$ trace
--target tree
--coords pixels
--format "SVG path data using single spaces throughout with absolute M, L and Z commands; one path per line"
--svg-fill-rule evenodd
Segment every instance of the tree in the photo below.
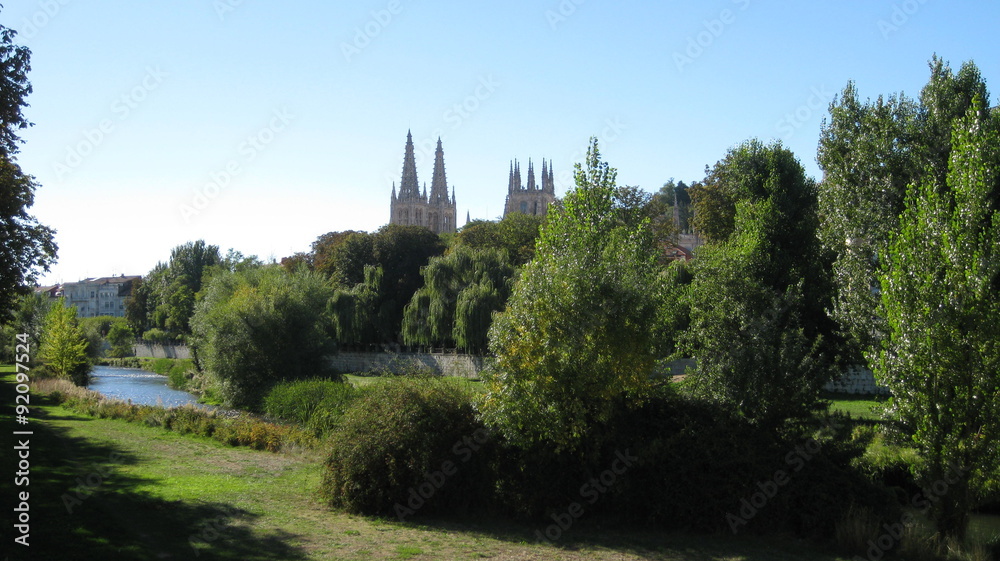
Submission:
M 445 249 L 440 237 L 424 227 L 389 224 L 374 234 L 349 234 L 336 252 L 334 259 L 338 264 L 341 288 L 335 296 L 337 303 L 330 310 L 339 316 L 335 318 L 339 342 L 346 344 L 380 344 L 400 342 L 404 309 L 422 283 L 420 271 L 430 258 L 441 254 Z M 372 324 L 363 326 L 358 323 L 362 318 Z M 361 281 L 352 283 L 361 272 Z
M 118 358 L 130 356 L 134 355 L 133 344 L 135 341 L 135 334 L 125 321 L 115 321 L 111 326 L 106 336 L 106 340 L 110 345 L 109 356 Z
M 24 286 L 34 283 L 39 272 L 47 271 L 56 258 L 57 247 L 54 241 L 54 230 L 39 223 L 28 211 L 34 203 L 34 193 L 38 186 L 33 177 L 24 173 L 14 160 L 21 142 L 19 131 L 32 125 L 22 115 L 22 108 L 27 106 L 26 98 L 33 91 L 26 75 L 30 70 L 30 50 L 13 42 L 16 32 L 0 24 L 0 128 L 0 322 L 10 320 L 17 295 L 25 293 Z
M 478 249 L 494 249 L 507 251 L 516 266 L 521 266 L 534 258 L 536 242 L 539 235 L 540 228 L 544 221 L 543 217 L 517 212 L 509 214 L 499 221 L 493 221 L 475 220 L 464 226 L 456 235 L 456 247 L 463 246 Z
M 202 239 L 175 247 L 167 263 L 158 263 L 140 284 L 134 287 L 132 297 L 126 314 L 134 330 L 142 333 L 153 328 L 167 331 L 177 340 L 191 333 L 190 324 L 198 294 L 211 278 L 220 271 L 231 271 L 237 268 L 260 266 L 260 262 L 255 257 L 245 258 L 238 252 L 230 251 L 225 261 L 220 255 L 218 246 L 208 245 Z
M 324 311 L 333 291 L 324 276 L 307 270 L 300 270 L 290 273 L 276 265 L 219 274 L 213 278 L 202 301 L 198 304 L 192 322 L 194 342 L 199 358 L 228 406 L 256 409 L 266 392 L 275 384 L 281 381 L 331 375 L 325 358 L 332 350 L 329 321 Z
M 850 82 L 830 106 L 830 118 L 823 123 L 817 159 L 825 177 L 819 188 L 819 201 L 823 224 L 820 234 L 825 247 L 836 256 L 832 267 L 837 292 L 831 314 L 843 327 L 856 347 L 853 352 L 856 358 L 878 349 L 880 336 L 886 328 L 877 289 L 880 256 L 886 255 L 891 234 L 897 231 L 908 185 L 928 174 L 933 175 L 938 186 L 945 183 L 951 146 L 950 137 L 952 123 L 966 114 L 974 96 L 989 100 L 986 87 L 974 63 L 965 63 L 956 76 L 947 64 L 935 55 L 930 62 L 931 75 L 917 102 L 900 94 L 861 103 L 854 82 Z
M 87 355 L 87 342 L 77 323 L 77 311 L 75 307 L 67 307 L 61 298 L 50 310 L 47 316 L 39 357 L 44 361 L 51 372 L 58 377 L 70 379 L 76 384 L 81 386 L 86 385 L 90 366 Z
M 828 341 L 835 329 L 825 313 L 830 297 L 830 288 L 816 232 L 818 225 L 815 186 L 793 154 L 779 143 L 765 145 L 753 139 L 730 151 L 713 169 L 705 183 L 728 198 L 734 209 L 731 232 L 707 245 L 694 265 L 694 278 L 689 290 L 690 327 L 682 338 L 682 349 L 699 363 L 692 383 L 697 394 L 730 406 L 755 424 L 777 429 L 787 418 L 808 416 L 818 401 L 820 388 L 832 377 L 835 347 Z
M 990 117 L 980 98 L 975 99 L 966 115 L 953 129 L 950 169 L 942 185 L 936 173 L 930 173 L 908 188 L 898 233 L 892 234 L 885 257 L 880 264 L 880 298 L 887 322 L 881 351 L 868 354 L 879 380 L 893 392 L 890 414 L 910 430 L 924 460 L 923 482 L 928 485 L 948 480 L 949 490 L 932 503 L 932 517 L 942 535 L 963 540 L 972 508 L 1000 462 L 1000 342 L 996 331 L 1000 321 L 1000 189 L 1000 137 L 997 119 Z
M 591 446 L 584 439 L 590 427 L 607 420 L 618 407 L 641 398 L 649 388 L 654 362 L 652 331 L 658 308 L 656 251 L 648 218 L 638 209 L 625 205 L 615 181 L 617 172 L 601 159 L 596 139 L 592 139 L 584 165 L 576 164 L 576 188 L 550 210 L 538 242 L 535 258 L 524 268 L 505 310 L 496 316 L 489 334 L 490 348 L 496 355 L 496 367 L 485 375 L 485 391 L 477 405 L 485 421 L 515 443 L 526 445 L 544 441 L 558 449 L 583 450 Z
M 423 271 L 424 285 L 416 291 L 405 309 L 402 328 L 403 340 L 408 345 L 447 345 L 456 344 L 461 348 L 474 352 L 485 352 L 492 312 L 499 311 L 509 296 L 509 285 L 516 271 L 506 251 L 494 249 L 473 249 L 460 244 L 446 255 L 432 258 Z

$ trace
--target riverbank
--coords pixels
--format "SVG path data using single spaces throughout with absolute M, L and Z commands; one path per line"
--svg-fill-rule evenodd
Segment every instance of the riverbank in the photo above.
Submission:
M 838 561 L 847 560 L 792 539 L 668 534 L 600 529 L 581 521 L 555 545 L 537 543 L 533 527 L 492 521 L 406 523 L 346 515 L 328 510 L 316 497 L 323 453 L 304 450 L 277 454 L 227 446 L 204 437 L 173 433 L 159 428 L 85 416 L 62 407 L 38 402 L 35 396 L 30 416 L 32 467 L 31 504 L 32 513 L 31 552 L 34 558 L 75 560 L 138 559 L 310 560 L 315 559 L 530 559 L 542 561 L 597 559 L 673 561 L 727 559 L 763 559 Z M 8 373 L 2 386 L 4 407 L 0 422 L 12 427 L 13 386 Z M 2 488 L 6 503 L 12 489 L 10 478 L 3 478 Z M 23 558 L 13 549 L 11 559 Z

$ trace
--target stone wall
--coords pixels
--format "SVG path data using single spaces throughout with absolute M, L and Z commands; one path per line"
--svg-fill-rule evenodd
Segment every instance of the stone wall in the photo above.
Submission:
M 138 343 L 133 346 L 134 356 L 144 358 L 162 358 L 185 359 L 191 358 L 190 351 L 187 346 L 179 345 L 155 345 L 144 343 Z
M 849 367 L 840 378 L 827 384 L 824 389 L 831 392 L 861 395 L 889 395 L 889 389 L 885 387 L 877 385 L 874 375 L 871 370 L 862 366 L 854 365 Z
M 331 366 L 341 372 L 385 372 L 400 374 L 411 372 L 415 369 L 429 371 L 439 375 L 477 378 L 484 367 L 484 357 L 463 354 L 433 353 L 413 353 L 403 352 L 399 353 L 377 352 L 343 352 L 327 358 Z

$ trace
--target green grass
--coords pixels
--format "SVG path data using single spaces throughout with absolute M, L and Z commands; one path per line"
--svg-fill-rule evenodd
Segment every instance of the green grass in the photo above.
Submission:
M 581 518 L 555 546 L 537 542 L 534 533 L 545 525 L 512 524 L 506 521 L 474 520 L 423 521 L 421 525 L 331 512 L 317 500 L 322 454 L 310 452 L 276 454 L 230 447 L 207 438 L 179 434 L 144 425 L 82 416 L 62 407 L 31 402 L 31 552 L 33 559 L 90 560 L 219 559 L 223 560 L 416 559 L 445 559 L 628 560 L 698 561 L 755 559 L 841 561 L 846 560 L 800 541 L 784 537 L 706 536 L 600 528 Z M 0 384 L 0 425 L 7 432 L 12 426 L 13 385 L 9 373 Z M 100 482 L 67 511 L 64 497 L 76 497 L 77 478 L 95 480 L 100 474 Z M 0 486 L 4 504 L 12 504 L 12 477 L 2 477 Z M 23 559 L 24 552 L 5 546 L 11 559 Z
M 380 381 L 389 380 L 392 378 L 373 374 L 355 374 L 342 374 L 345 381 L 349 382 L 355 386 L 360 387 Z M 481 380 L 461 377 L 444 377 L 444 378 L 444 379 L 477 392 L 483 391 L 484 386 Z
M 853 396 L 845 394 L 831 394 L 825 397 L 830 401 L 830 411 L 837 412 L 848 413 L 854 418 L 868 420 L 880 420 L 881 418 L 876 409 L 879 406 L 885 403 L 885 398 L 875 398 L 871 396 Z

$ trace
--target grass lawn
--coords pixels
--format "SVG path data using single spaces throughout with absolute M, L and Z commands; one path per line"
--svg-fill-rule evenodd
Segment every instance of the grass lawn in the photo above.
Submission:
M 876 398 L 872 396 L 854 396 L 846 394 L 830 394 L 823 397 L 830 401 L 830 411 L 838 411 L 844 413 L 849 413 L 853 418 L 869 420 L 879 420 L 880 416 L 875 408 L 885 403 L 885 398 Z
M 353 374 L 342 374 L 345 381 L 349 382 L 357 387 L 364 386 L 387 378 L 377 375 L 351 373 Z M 461 386 L 465 386 L 475 391 L 483 391 L 483 385 L 480 379 L 472 379 L 461 377 L 448 376 L 442 378 L 448 381 L 457 384 Z
M 229 447 L 207 438 L 179 435 L 159 428 L 83 416 L 66 409 L 34 401 L 27 430 L 31 430 L 30 558 L 67 560 L 188 559 L 257 560 L 381 559 L 614 560 L 809 560 L 832 561 L 843 559 L 793 539 L 720 536 L 696 536 L 601 529 L 581 518 L 555 546 L 536 542 L 536 527 L 489 521 L 424 521 L 420 525 L 348 515 L 330 511 L 315 498 L 323 458 L 314 453 L 269 453 Z M 6 434 L 15 427 L 12 408 L 14 390 L 9 368 L 5 368 L 0 419 Z M 5 476 L 0 484 L 4 505 L 13 504 L 13 478 Z M 23 548 L 4 545 L 11 559 L 26 558 Z M 12 454 L 4 453 L 11 474 Z

